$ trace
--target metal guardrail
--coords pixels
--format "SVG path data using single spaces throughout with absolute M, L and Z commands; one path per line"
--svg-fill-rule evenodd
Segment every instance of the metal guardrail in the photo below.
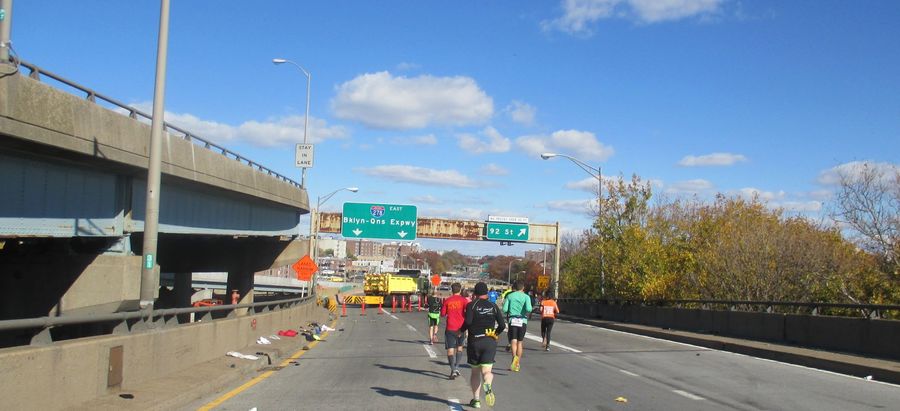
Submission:
M 0 321 L 0 332 L 20 330 L 42 329 L 31 338 L 31 345 L 43 345 L 53 342 L 50 331 L 53 327 L 111 322 L 118 322 L 113 328 L 112 334 L 125 334 L 129 332 L 148 329 L 173 327 L 179 324 L 178 315 L 199 313 L 204 315 L 197 321 L 210 321 L 212 312 L 230 310 L 229 318 L 233 318 L 235 310 L 243 308 L 254 309 L 254 313 L 261 312 L 269 312 L 273 307 L 280 308 L 298 305 L 309 301 L 313 301 L 318 297 L 314 295 L 303 297 L 244 304 L 222 305 L 152 310 L 135 311 L 93 315 L 79 315 L 8 320 Z M 263 308 L 257 312 L 256 308 Z
M 152 116 L 112 98 L 99 93 L 25 61 L 15 60 L 17 64 L 28 69 L 30 78 L 41 82 L 41 76 L 45 76 L 65 85 L 85 93 L 87 100 L 96 103 L 98 99 L 127 111 L 130 118 L 137 120 L 141 118 L 152 121 Z M 172 134 L 181 134 L 182 138 L 212 151 L 219 151 L 223 156 L 232 158 L 260 171 L 301 189 L 301 184 L 237 153 L 200 137 L 170 123 L 164 121 L 164 129 Z
M 839 303 L 799 302 L 764 301 L 728 300 L 703 300 L 693 299 L 671 300 L 631 300 L 609 299 L 560 298 L 559 302 L 582 303 L 601 303 L 609 305 L 669 306 L 683 308 L 687 306 L 698 306 L 703 309 L 711 309 L 715 307 L 726 307 L 731 311 L 775 312 L 775 307 L 789 307 L 797 309 L 807 309 L 811 315 L 822 315 L 823 309 L 838 309 L 859 312 L 870 318 L 883 318 L 883 314 L 890 311 L 896 311 L 900 314 L 900 305 L 859 304 Z M 741 309 L 745 307 L 754 307 L 759 309 Z

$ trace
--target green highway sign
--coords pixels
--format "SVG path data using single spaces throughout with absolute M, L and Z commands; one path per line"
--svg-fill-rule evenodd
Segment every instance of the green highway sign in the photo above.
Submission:
M 529 225 L 527 224 L 501 223 L 493 222 L 486 222 L 486 239 L 489 240 L 512 241 L 518 241 L 523 242 L 528 240 L 529 236 Z
M 399 240 L 415 240 L 417 235 L 417 207 L 409 205 L 383 204 L 373 203 L 344 203 L 341 228 L 341 235 L 345 238 L 361 238 Z

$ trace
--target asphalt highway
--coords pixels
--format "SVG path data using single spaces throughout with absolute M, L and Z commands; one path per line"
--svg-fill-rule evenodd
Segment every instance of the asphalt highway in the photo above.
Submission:
M 495 370 L 496 410 L 783 410 L 900 410 L 900 386 L 797 366 L 558 320 L 553 331 L 553 345 L 550 352 L 540 350 L 539 319 L 528 324 L 529 335 L 520 373 L 509 371 L 511 356 L 499 348 Z M 472 395 L 468 385 L 469 368 L 464 365 L 461 378 L 450 380 L 444 341 L 432 346 L 427 343 L 426 313 L 418 312 L 377 315 L 373 309 L 360 317 L 358 310 L 351 310 L 349 317 L 339 318 L 326 339 L 314 345 L 292 364 L 234 389 L 228 394 L 211 395 L 184 408 L 194 410 L 214 403 L 217 410 L 408 410 L 465 410 Z M 502 347 L 506 341 L 505 332 L 499 340 Z

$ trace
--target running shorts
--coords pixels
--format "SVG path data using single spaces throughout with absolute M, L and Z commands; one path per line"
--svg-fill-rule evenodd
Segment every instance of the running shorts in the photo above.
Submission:
M 509 326 L 509 332 L 510 338 L 514 340 L 523 341 L 525 338 L 527 324 L 523 324 L 521 327 L 515 326 Z
M 465 334 L 457 331 L 445 330 L 445 349 L 458 348 L 464 346 L 464 338 Z
M 495 361 L 497 342 L 496 340 L 490 337 L 477 337 L 479 338 L 470 339 L 467 346 L 467 362 L 472 366 L 478 366 L 493 365 Z
M 439 325 L 440 313 L 430 313 L 429 311 L 428 315 L 429 319 L 429 325 L 431 326 L 435 326 Z

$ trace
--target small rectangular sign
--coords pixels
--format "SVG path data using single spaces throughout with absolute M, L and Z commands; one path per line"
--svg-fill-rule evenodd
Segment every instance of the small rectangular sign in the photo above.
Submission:
M 314 150 L 314 144 L 296 144 L 296 150 L 295 157 L 296 167 L 301 168 L 313 168 Z
M 488 222 L 512 223 L 525 224 L 529 224 L 529 219 L 526 217 L 497 216 L 488 216 Z

